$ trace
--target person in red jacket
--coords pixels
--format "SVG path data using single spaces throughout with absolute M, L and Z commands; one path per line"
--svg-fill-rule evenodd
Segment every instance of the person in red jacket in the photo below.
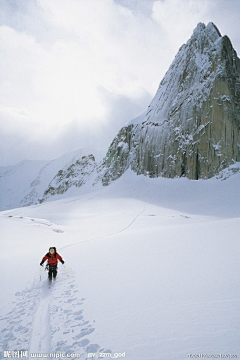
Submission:
M 55 279 L 57 275 L 57 269 L 58 259 L 63 265 L 64 263 L 64 262 L 61 256 L 57 253 L 56 248 L 57 247 L 50 247 L 49 250 L 49 252 L 43 257 L 41 263 L 40 261 L 40 266 L 43 266 L 43 264 L 47 259 L 48 261 L 47 267 L 48 269 L 48 276 L 49 280 L 52 280 L 52 276 Z

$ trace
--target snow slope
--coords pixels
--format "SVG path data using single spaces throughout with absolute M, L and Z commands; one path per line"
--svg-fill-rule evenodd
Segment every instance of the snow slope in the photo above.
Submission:
M 240 330 L 239 238 L 240 212 L 239 186 L 240 173 L 230 175 L 225 171 L 220 179 L 191 181 L 185 178 L 176 179 L 150 178 L 135 175 L 129 169 L 124 175 L 109 186 L 88 194 L 33 206 L 0 212 L 1 240 L 0 265 L 1 291 L 1 351 L 19 351 L 23 359 L 36 353 L 49 360 L 53 357 L 42 355 L 54 353 L 63 359 L 59 354 L 71 354 L 71 358 L 79 358 L 75 354 L 81 355 L 81 359 L 103 357 L 133 360 L 185 360 L 196 354 L 227 354 L 240 356 L 239 334 Z M 66 262 L 67 274 L 60 263 L 57 280 L 50 287 L 44 270 L 40 281 L 39 262 L 50 246 L 55 246 Z

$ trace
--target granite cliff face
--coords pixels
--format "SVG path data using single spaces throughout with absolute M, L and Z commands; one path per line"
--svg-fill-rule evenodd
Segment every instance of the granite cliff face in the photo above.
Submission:
M 123 174 L 129 167 L 138 174 L 143 174 L 153 177 L 163 176 L 169 178 L 185 176 L 191 179 L 210 178 L 220 171 L 236 161 L 240 161 L 240 137 L 239 133 L 240 119 L 240 61 L 227 36 L 222 37 L 215 25 L 211 22 L 206 26 L 200 22 L 194 31 L 190 40 L 181 47 L 168 71 L 162 81 L 156 94 L 146 112 L 123 127 L 114 139 L 101 165 L 99 178 L 105 186 Z

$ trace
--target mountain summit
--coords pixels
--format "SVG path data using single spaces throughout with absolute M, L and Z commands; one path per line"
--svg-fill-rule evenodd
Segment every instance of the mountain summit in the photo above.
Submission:
M 129 167 L 138 174 L 143 174 L 153 177 L 161 176 L 170 178 L 185 176 L 191 179 L 211 178 L 232 163 L 240 160 L 239 152 L 240 140 L 239 132 L 240 118 L 240 61 L 227 36 L 222 36 L 217 28 L 213 23 L 205 24 L 199 22 L 189 41 L 181 47 L 169 69 L 161 82 L 156 94 L 146 111 L 139 117 L 131 121 L 121 129 L 111 144 L 102 165 L 101 177 L 104 185 L 121 176 Z

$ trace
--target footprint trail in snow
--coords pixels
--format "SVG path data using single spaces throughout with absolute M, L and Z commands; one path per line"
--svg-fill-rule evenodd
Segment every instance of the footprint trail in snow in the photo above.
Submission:
M 28 358 L 32 359 L 31 354 L 47 354 L 56 353 L 71 354 L 71 359 L 87 359 L 89 352 L 95 353 L 102 352 L 111 352 L 111 350 L 107 350 L 100 347 L 100 345 L 92 343 L 89 336 L 95 330 L 91 323 L 84 318 L 84 312 L 83 307 L 85 299 L 81 297 L 75 279 L 73 271 L 70 271 L 69 276 L 59 274 L 55 282 L 54 280 L 49 287 L 48 279 L 40 282 L 35 281 L 33 285 L 21 292 L 17 293 L 13 308 L 5 317 L 0 318 L 2 331 L 1 330 L 0 350 L 1 356 L 6 351 L 28 351 Z M 72 354 L 78 354 L 74 358 Z M 49 359 L 45 355 L 44 359 Z

